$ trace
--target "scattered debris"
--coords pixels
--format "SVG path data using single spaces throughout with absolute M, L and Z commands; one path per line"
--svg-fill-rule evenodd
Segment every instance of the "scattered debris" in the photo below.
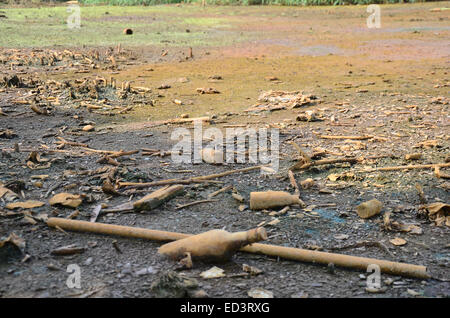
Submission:
M 211 87 L 207 87 L 209 88 L 198 88 L 196 89 L 197 93 L 204 94 L 219 94 L 221 93 L 217 90 Z
M 262 92 L 258 98 L 258 101 L 265 102 L 274 105 L 282 105 L 287 108 L 295 108 L 300 107 L 306 105 L 310 105 L 319 101 L 316 96 L 310 94 L 306 95 L 297 91 L 292 92 L 282 91 L 275 91 L 269 90 L 271 91 Z

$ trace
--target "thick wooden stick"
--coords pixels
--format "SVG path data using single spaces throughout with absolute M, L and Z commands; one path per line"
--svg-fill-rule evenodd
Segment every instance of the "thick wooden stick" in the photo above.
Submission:
M 255 243 L 244 247 L 240 250 L 249 253 L 261 254 L 304 262 L 318 263 L 327 265 L 331 263 L 338 266 L 362 270 L 366 271 L 369 265 L 374 264 L 379 266 L 381 272 L 396 275 L 419 278 L 428 278 L 430 277 L 425 266 L 416 265 L 347 255 L 323 252 L 265 244 Z M 104 234 L 146 239 L 158 241 L 172 241 L 182 239 L 192 235 L 186 234 L 154 230 L 125 226 L 97 223 L 59 218 L 49 218 L 47 224 L 52 227 L 58 227 L 67 230 Z

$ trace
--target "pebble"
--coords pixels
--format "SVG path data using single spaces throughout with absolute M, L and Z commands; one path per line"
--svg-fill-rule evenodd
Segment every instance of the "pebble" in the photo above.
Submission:
M 90 256 L 84 263 L 85 266 L 88 266 L 92 264 L 93 260 L 92 256 L 91 258 Z
M 150 267 L 143 268 L 135 272 L 135 275 L 138 276 L 143 276 L 149 274 L 153 274 L 157 273 L 157 269 L 156 271 L 152 266 L 148 266 Z
M 130 274 L 131 274 L 131 265 L 130 263 L 126 263 L 123 267 L 122 272 L 121 270 L 121 274 L 125 275 Z

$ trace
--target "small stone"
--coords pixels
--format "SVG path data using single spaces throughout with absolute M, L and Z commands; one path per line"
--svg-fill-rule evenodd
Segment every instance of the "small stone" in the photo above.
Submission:
M 392 278 L 388 278 L 384 280 L 384 284 L 388 286 L 392 285 L 393 284 L 393 280 Z
M 254 298 L 273 298 L 274 296 L 272 292 L 261 288 L 253 288 L 247 293 L 249 297 Z
M 415 297 L 416 296 L 422 295 L 420 293 L 415 291 L 411 289 L 407 289 L 407 293 L 410 295 Z
M 93 260 L 92 256 L 91 258 L 90 256 L 84 263 L 85 266 L 88 266 L 92 264 Z
M 376 199 L 372 199 L 372 200 L 362 203 L 357 207 L 357 213 L 360 217 L 364 219 L 369 218 L 376 215 L 380 213 L 383 207 L 382 203 Z
M 92 125 L 87 125 L 83 127 L 82 130 L 86 132 L 89 132 L 95 130 L 95 127 Z

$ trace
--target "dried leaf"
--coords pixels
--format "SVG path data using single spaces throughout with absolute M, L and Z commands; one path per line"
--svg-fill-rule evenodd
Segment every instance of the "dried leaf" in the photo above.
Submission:
M 7 188 L 2 186 L 0 186 L 0 200 L 3 196 L 8 201 L 12 201 L 13 199 L 18 197 L 18 195 L 14 192 Z
M 399 237 L 392 239 L 390 241 L 393 245 L 398 246 L 402 246 L 406 244 L 407 242 L 407 241 L 401 238 L 397 238 Z
M 15 246 L 16 246 L 23 254 L 26 246 L 26 244 L 25 240 L 18 236 L 13 232 L 5 239 L 1 240 L 0 241 L 0 248 L 1 248 L 6 245 L 5 244 L 9 243 L 14 245 Z
M 439 202 L 435 202 L 427 205 L 421 206 L 428 212 L 428 216 L 431 221 L 434 221 L 437 226 L 442 226 L 444 225 L 449 226 L 448 218 L 450 215 L 450 205 L 448 204 L 443 203 Z
M 40 201 L 28 200 L 29 201 L 9 203 L 5 207 L 5 208 L 10 209 L 22 208 L 23 209 L 30 209 L 43 206 L 45 203 Z
M 49 200 L 49 204 L 51 205 L 55 205 L 59 204 L 65 206 L 73 208 L 77 208 L 82 202 L 81 196 L 68 193 L 59 193 L 54 196 Z

